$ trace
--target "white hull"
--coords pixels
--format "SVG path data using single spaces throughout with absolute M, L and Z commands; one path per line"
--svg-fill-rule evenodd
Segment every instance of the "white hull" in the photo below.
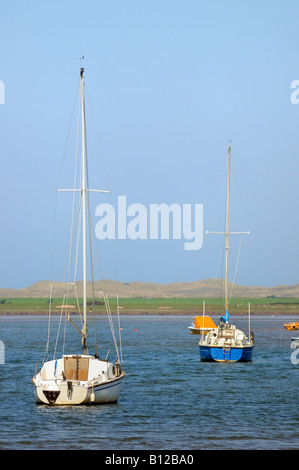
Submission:
M 86 355 L 79 355 L 75 356 L 67 355 L 57 360 L 53 360 L 45 363 L 39 373 L 33 378 L 33 382 L 35 389 L 36 402 L 40 404 L 53 405 L 74 405 L 91 404 L 110 403 L 117 402 L 121 389 L 121 385 L 124 374 L 118 364 L 114 364 Z M 72 364 L 70 368 L 68 364 Z
M 214 329 L 215 328 L 196 328 L 193 325 L 188 327 L 188 328 L 190 331 L 190 333 L 194 334 L 198 334 L 198 335 L 202 334 L 206 334 Z

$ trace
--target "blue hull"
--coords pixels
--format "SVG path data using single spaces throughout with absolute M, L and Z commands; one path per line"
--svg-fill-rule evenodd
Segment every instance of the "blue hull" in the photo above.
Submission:
M 201 361 L 212 362 L 216 361 L 217 362 L 248 362 L 252 361 L 253 346 L 243 347 L 233 347 L 227 350 L 223 349 L 223 347 L 211 346 L 203 346 L 199 346 L 200 351 L 200 355 Z

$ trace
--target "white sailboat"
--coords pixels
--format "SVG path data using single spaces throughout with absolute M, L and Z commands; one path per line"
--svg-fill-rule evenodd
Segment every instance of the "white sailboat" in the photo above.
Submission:
M 84 81 L 84 69 L 80 68 L 80 102 L 82 146 L 81 151 L 81 187 L 70 191 L 79 191 L 82 217 L 81 223 L 82 239 L 83 279 L 83 321 L 80 329 L 72 319 L 67 304 L 63 305 L 62 311 L 66 312 L 67 318 L 80 334 L 82 342 L 82 354 L 64 354 L 60 357 L 45 361 L 39 371 L 33 378 L 34 389 L 37 403 L 49 405 L 75 405 L 109 403 L 117 402 L 120 394 L 122 381 L 125 375 L 121 366 L 121 358 L 116 344 L 116 357 L 114 362 L 108 362 L 108 353 L 105 359 L 100 359 L 97 352 L 93 355 L 89 354 L 87 341 L 88 335 L 87 294 L 86 251 L 88 199 L 88 191 L 109 192 L 100 190 L 91 190 L 88 186 L 88 175 L 86 149 L 86 143 Z M 109 306 L 107 298 L 105 297 L 107 308 L 109 315 Z M 115 339 L 114 330 L 112 335 Z
M 248 316 L 249 320 L 248 335 L 229 322 L 229 315 L 228 311 L 229 307 L 228 284 L 229 238 L 229 234 L 246 233 L 250 232 L 229 232 L 229 213 L 230 191 L 230 161 L 231 147 L 229 144 L 228 153 L 228 170 L 227 193 L 226 229 L 225 233 L 226 239 L 226 264 L 225 287 L 225 312 L 224 316 L 220 316 L 218 327 L 214 328 L 200 336 L 199 342 L 200 356 L 202 361 L 231 362 L 248 362 L 252 360 L 252 355 L 254 344 L 253 334 L 250 330 L 250 308 Z M 222 232 L 209 232 L 212 233 L 224 233 Z

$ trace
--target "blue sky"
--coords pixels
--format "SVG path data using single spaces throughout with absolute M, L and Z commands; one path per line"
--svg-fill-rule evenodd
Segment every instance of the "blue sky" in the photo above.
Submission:
M 5 104 L 0 105 L 1 138 L 0 143 L 1 173 L 0 198 L 1 227 L 0 234 L 0 287 L 21 288 L 51 277 L 53 227 L 56 186 L 78 83 L 80 58 L 83 54 L 87 87 L 111 189 L 111 201 L 116 202 L 118 195 L 126 195 L 128 204 L 139 203 L 147 206 L 152 203 L 204 204 L 203 230 L 224 230 L 228 142 L 232 141 L 231 194 L 231 230 L 250 230 L 250 235 L 242 238 L 242 247 L 236 283 L 268 286 L 299 283 L 299 231 L 298 208 L 299 105 L 291 104 L 291 82 L 299 78 L 298 26 L 299 6 L 298 1 L 211 1 L 191 0 L 133 1 L 18 1 L 0 2 L 0 79 L 5 85 Z M 203 247 L 197 251 L 184 251 L 183 240 L 116 240 L 117 279 L 126 282 L 187 282 L 219 276 L 223 241 L 221 236 L 204 235 Z M 109 260 L 112 243 L 105 240 L 102 245 L 104 278 L 115 278 L 115 272 Z M 232 254 L 236 259 L 239 240 L 237 236 L 231 242 Z M 89 144 L 89 155 L 97 152 L 95 140 Z M 103 194 L 92 206 L 109 201 Z M 103 179 L 96 182 L 104 188 L 107 183 L 103 170 Z

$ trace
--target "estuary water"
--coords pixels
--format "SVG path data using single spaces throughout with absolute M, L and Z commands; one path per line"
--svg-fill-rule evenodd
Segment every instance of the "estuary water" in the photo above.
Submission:
M 0 366 L 0 450 L 104 450 L 198 450 L 247 449 L 268 450 L 299 449 L 299 402 L 298 398 L 299 366 L 291 356 L 296 350 L 290 348 L 291 336 L 295 336 L 296 332 L 289 332 L 283 328 L 283 323 L 291 319 L 280 316 L 251 317 L 251 326 L 256 342 L 251 363 L 202 363 L 199 356 L 198 337 L 189 333 L 188 327 L 192 321 L 192 316 L 152 315 L 127 315 L 121 319 L 123 365 L 126 375 L 118 404 L 93 406 L 55 407 L 36 405 L 32 381 L 37 361 L 41 363 L 47 336 L 47 318 L 34 316 L 0 316 L 0 339 L 5 347 L 5 361 Z M 242 329 L 247 330 L 247 318 L 234 317 L 230 320 Z M 100 319 L 100 336 L 106 332 Z M 107 346 L 103 341 L 103 356 L 107 355 Z M 80 345 L 80 339 L 75 331 L 74 338 Z

